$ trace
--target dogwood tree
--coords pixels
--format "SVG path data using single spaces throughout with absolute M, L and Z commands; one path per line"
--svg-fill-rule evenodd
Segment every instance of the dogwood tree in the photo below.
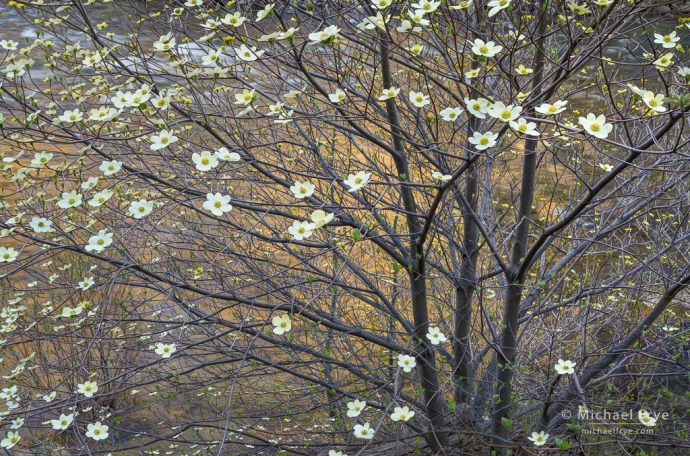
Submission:
M 683 40 L 690 34 L 683 22 L 663 15 L 652 0 L 540 1 L 296 1 L 275 2 L 12 0 L 2 14 L 31 32 L 2 38 L 0 121 L 3 148 L 0 256 L 2 382 L 4 449 L 60 445 L 75 453 L 222 454 L 401 454 L 423 446 L 441 454 L 453 446 L 476 445 L 469 452 L 600 447 L 599 451 L 626 454 L 654 447 L 686 447 L 687 338 L 688 232 L 687 83 L 690 76 Z M 621 431 L 604 437 L 591 435 L 596 425 L 585 411 L 635 412 L 615 421 Z

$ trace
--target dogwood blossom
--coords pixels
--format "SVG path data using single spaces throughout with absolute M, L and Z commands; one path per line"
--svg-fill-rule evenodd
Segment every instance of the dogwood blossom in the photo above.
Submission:
M 464 101 L 467 108 L 470 113 L 474 116 L 481 119 L 485 119 L 489 109 L 492 104 L 487 99 L 481 98 L 476 99 L 471 99 L 465 98 Z
M 241 12 L 238 11 L 233 14 L 228 13 L 222 18 L 220 20 L 223 24 L 228 25 L 234 27 L 239 27 L 246 21 L 250 21 L 245 17 L 243 17 Z
M 377 97 L 379 101 L 384 101 L 388 99 L 394 98 L 399 94 L 400 90 L 399 88 L 391 87 L 387 89 L 383 89 L 381 96 Z
M 492 0 L 486 5 L 490 8 L 488 12 L 488 17 L 492 17 L 497 14 L 502 10 L 508 8 L 511 4 L 511 0 Z
M 85 435 L 90 438 L 97 441 L 106 439 L 108 436 L 108 432 L 109 427 L 105 425 L 102 425 L 100 421 L 93 424 L 87 424 L 87 431 Z
M 349 417 L 356 417 L 360 415 L 362 411 L 366 408 L 366 402 L 355 399 L 355 400 L 347 403 L 348 410 L 346 415 Z
M 404 372 L 411 372 L 412 369 L 416 367 L 416 362 L 414 358 L 408 355 L 403 354 L 399 354 L 397 358 L 398 360 L 398 366 L 402 368 Z
M 239 154 L 235 152 L 230 152 L 226 147 L 221 147 L 216 153 L 218 159 L 228 162 L 236 162 L 242 160 Z
M 152 212 L 153 208 L 153 203 L 143 199 L 142 200 L 136 201 L 131 202 L 129 208 L 129 213 L 136 219 L 140 219 L 148 215 Z
M 43 151 L 35 154 L 33 160 L 32 158 L 31 164 L 37 166 L 43 166 L 45 165 L 53 158 L 54 154 Z
M 313 234 L 313 230 L 316 228 L 315 224 L 307 222 L 294 221 L 292 226 L 288 228 L 288 232 L 297 240 L 302 240 L 309 237 Z
M 51 420 L 51 424 L 54 430 L 64 430 L 68 428 L 72 424 L 74 416 L 73 414 L 67 415 L 61 414 L 59 418 Z
M 82 195 L 77 193 L 74 189 L 68 193 L 63 191 L 60 202 L 59 200 L 57 204 L 61 208 L 65 209 L 69 208 L 76 207 L 82 204 Z
M 161 130 L 158 134 L 151 137 L 151 143 L 150 149 L 154 151 L 162 149 L 178 141 L 178 137 L 176 137 L 171 131 L 165 130 Z
M 172 343 L 173 344 L 166 344 L 160 342 L 156 343 L 155 353 L 159 355 L 163 358 L 169 358 L 176 350 L 176 344 Z
M 563 375 L 569 375 L 574 373 L 574 368 L 576 364 L 572 361 L 559 359 L 555 367 L 558 374 Z
M 311 215 L 311 219 L 314 223 L 316 228 L 320 228 L 332 221 L 335 215 L 331 213 L 327 213 L 321 209 L 314 211 Z
M 0 247 L 0 263 L 6 262 L 8 263 L 16 260 L 19 254 L 19 252 L 15 251 L 15 249 L 11 247 L 5 248 L 7 247 Z
M 207 200 L 203 204 L 203 208 L 211 213 L 216 216 L 221 216 L 225 213 L 232 211 L 232 205 L 229 204 L 231 197 L 227 195 L 223 196 L 222 194 L 217 192 L 216 194 L 210 193 L 207 194 Z
M 497 119 L 502 122 L 509 122 L 516 119 L 522 111 L 522 107 L 510 105 L 506 106 L 503 102 L 496 102 L 488 109 L 487 113 L 492 117 Z
M 454 122 L 463 111 L 460 107 L 452 108 L 448 107 L 443 110 L 439 113 L 441 116 L 442 120 L 443 120 L 447 122 Z
M 106 248 L 112 244 L 113 233 L 107 233 L 106 230 L 100 230 L 97 235 L 89 237 L 88 244 L 85 248 L 86 251 L 92 251 L 98 253 L 102 252 Z
M 342 90 L 338 88 L 333 94 L 329 94 L 329 100 L 333 103 L 339 103 L 344 100 L 345 100 L 346 96 L 346 93 Z
M 645 410 L 639 410 L 638 413 L 638 418 L 642 424 L 648 427 L 652 427 L 656 426 L 657 418 L 651 416 L 649 412 Z
M 290 331 L 292 325 L 290 317 L 288 314 L 284 314 L 281 316 L 277 316 L 273 317 L 272 321 L 273 327 L 274 325 L 273 331 L 275 334 L 280 335 Z
M 0 442 L 0 447 L 4 448 L 8 450 L 12 448 L 19 442 L 21 438 L 17 432 L 13 432 L 9 431 L 6 438 L 2 439 Z
M 83 114 L 78 108 L 73 110 L 65 110 L 63 114 L 58 117 L 58 121 L 59 120 L 66 123 L 75 123 L 79 121 L 83 120 Z
M 485 42 L 477 37 L 472 44 L 472 48 L 471 49 L 474 54 L 489 58 L 493 57 L 504 48 L 492 41 Z
M 78 384 L 77 393 L 82 394 L 86 397 L 92 397 L 98 390 L 98 386 L 97 382 L 91 381 L 84 381 L 86 382 Z
M 109 189 L 105 189 L 93 195 L 93 197 L 88 202 L 89 206 L 98 207 L 106 202 L 112 197 L 114 193 Z
M 666 97 L 662 94 L 655 95 L 652 91 L 647 91 L 642 98 L 643 102 L 653 111 L 659 113 L 664 112 L 667 110 L 663 105 L 664 98 Z
M 208 171 L 218 166 L 218 156 L 208 151 L 202 151 L 201 154 L 195 152 L 192 156 L 192 160 L 195 164 L 196 169 L 200 171 Z
M 430 96 L 426 95 L 421 92 L 409 91 L 409 99 L 412 104 L 417 107 L 424 107 L 430 103 Z
M 405 407 L 395 407 L 394 412 L 390 416 L 393 422 L 403 421 L 409 421 L 415 415 L 415 411 L 410 411 L 408 407 L 404 406 Z
M 83 182 L 80 187 L 85 190 L 91 189 L 91 188 L 95 187 L 98 183 L 98 178 L 94 177 L 90 177 L 92 178 L 87 179 L 87 181 Z
M 472 3 L 472 0 L 468 0 L 470 1 L 461 1 L 456 5 L 451 5 L 448 7 L 452 10 L 454 10 L 467 11 L 470 7 Z
M 541 104 L 540 106 L 535 108 L 536 112 L 546 115 L 555 115 L 564 111 L 566 106 L 568 102 L 566 101 L 556 101 L 552 104 L 546 103 Z
M 365 186 L 369 181 L 372 174 L 361 171 L 355 174 L 349 174 L 347 178 L 344 182 L 344 184 L 351 188 L 347 192 L 353 192 L 357 191 Z
M 662 45 L 662 47 L 667 49 L 674 48 L 679 41 L 680 41 L 680 37 L 677 36 L 676 31 L 672 31 L 669 35 L 663 35 L 656 33 L 654 35 L 655 39 L 654 42 Z
M 301 182 L 299 181 L 295 181 L 294 185 L 289 187 L 296 199 L 301 199 L 312 196 L 315 190 L 315 186 L 308 181 Z
M 415 9 L 424 11 L 426 15 L 427 14 L 431 13 L 437 10 L 440 5 L 440 1 L 422 0 L 418 0 L 418 3 L 412 3 L 410 6 Z
M 263 55 L 265 51 L 261 50 L 257 50 L 257 47 L 252 47 L 250 48 L 243 44 L 238 48 L 233 48 L 238 58 L 243 61 L 251 62 L 256 60 Z
M 436 327 L 430 327 L 426 336 L 433 345 L 438 345 L 439 343 L 446 342 L 447 340 L 446 336 L 441 332 L 440 328 Z
M 273 10 L 275 5 L 273 4 L 269 4 L 265 6 L 263 10 L 260 10 L 257 14 L 256 20 L 257 22 L 262 20 L 270 15 Z
M 43 217 L 33 217 L 29 225 L 36 233 L 44 233 L 50 231 L 52 223 L 53 222 Z
M 535 446 L 541 446 L 545 444 L 549 437 L 549 434 L 547 434 L 543 431 L 542 431 L 538 433 L 537 432 L 533 432 L 530 437 L 528 437 L 529 440 L 533 442 Z
M 662 70 L 668 67 L 674 63 L 673 61 L 673 57 L 674 57 L 673 53 L 669 53 L 662 55 L 652 63 L 658 68 L 656 69 L 658 69 Z
M 539 136 L 539 132 L 536 129 L 536 123 L 532 122 L 527 122 L 524 118 L 520 118 L 516 121 L 511 120 L 509 123 L 511 127 L 517 132 L 523 134 L 534 136 Z
M 217 66 L 219 61 L 222 55 L 222 50 L 216 50 L 210 49 L 208 54 L 202 57 L 202 65 L 207 66 Z
M 493 133 L 489 131 L 485 133 L 474 132 L 472 137 L 468 139 L 468 142 L 475 145 L 476 150 L 485 150 L 492 147 L 496 145 L 496 139 L 498 138 L 498 134 Z
M 378 9 L 383 10 L 387 8 L 392 4 L 392 0 L 373 0 L 371 5 Z
M 436 180 L 440 182 L 444 182 L 448 181 L 453 177 L 450 175 L 445 175 L 440 172 L 436 171 L 432 172 L 432 177 Z
M 354 436 L 358 438 L 367 439 L 372 439 L 374 436 L 374 432 L 370 426 L 368 422 L 363 425 L 354 425 Z
M 607 138 L 613 129 L 613 125 L 609 123 L 606 123 L 606 119 L 604 115 L 595 116 L 595 114 L 589 113 L 586 118 L 582 117 L 579 118 L 579 122 L 584 128 L 586 132 L 598 138 L 603 139 Z
M 310 44 L 328 44 L 334 41 L 338 37 L 338 33 L 341 29 L 334 25 L 332 25 L 325 28 L 319 32 L 314 32 L 309 34 L 308 37 L 310 41 Z
M 123 163 L 117 160 L 113 160 L 111 161 L 103 161 L 99 168 L 100 171 L 103 172 L 104 176 L 110 176 L 116 174 L 122 167 Z
M 78 288 L 84 291 L 88 290 L 95 282 L 93 277 L 86 277 L 81 280 L 83 281 L 78 282 Z

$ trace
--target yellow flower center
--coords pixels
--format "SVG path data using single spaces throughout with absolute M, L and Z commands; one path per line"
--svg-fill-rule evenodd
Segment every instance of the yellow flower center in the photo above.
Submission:
M 167 143 L 169 139 L 166 137 L 162 137 L 161 139 L 161 143 L 165 144 Z
M 69 117 L 71 121 L 75 121 L 77 117 L 76 115 L 72 114 L 73 115 L 69 115 L 71 116 Z
M 221 208 L 222 204 L 222 202 L 220 201 L 215 201 L 214 203 L 214 207 L 219 208 Z
M 203 158 L 202 157 L 201 162 L 203 165 L 208 165 L 210 160 L 207 158 Z
M 69 204 L 74 204 L 76 202 L 75 198 L 70 198 L 68 201 Z
M 356 178 L 354 181 L 355 184 L 360 184 L 362 182 L 362 178 Z
M 484 137 L 482 137 L 479 142 L 480 142 L 481 145 L 487 145 L 489 142 L 488 138 Z
M 558 107 L 554 105 L 551 105 L 550 107 L 549 105 L 548 112 L 553 113 L 557 111 Z
M 598 123 L 595 122 L 590 125 L 590 129 L 595 132 L 596 132 L 600 131 L 601 127 Z
M 663 41 L 666 43 L 671 42 L 672 40 L 672 38 L 668 35 L 667 35 L 663 37 Z
M 479 50 L 481 54 L 485 54 L 489 52 L 489 50 L 488 46 L 484 45 L 479 47 Z
M 518 130 L 522 131 L 523 132 L 527 130 L 527 125 L 525 124 L 519 124 L 518 126 Z
M 501 112 L 501 118 L 505 119 L 509 119 L 512 115 L 512 113 L 511 111 L 506 109 Z
M 104 239 L 99 239 L 97 242 L 98 245 L 103 245 L 105 243 Z

